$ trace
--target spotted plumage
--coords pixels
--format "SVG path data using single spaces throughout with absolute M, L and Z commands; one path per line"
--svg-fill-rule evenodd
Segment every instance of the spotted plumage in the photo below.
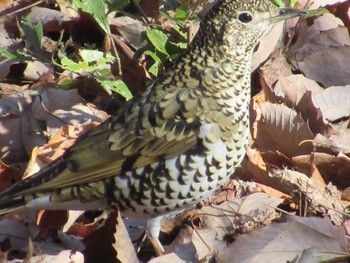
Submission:
M 163 217 L 178 212 L 199 202 L 207 197 L 234 172 L 236 166 L 240 164 L 244 156 L 249 134 L 250 67 L 253 50 L 260 39 L 267 34 L 275 22 L 300 15 L 302 12 L 290 9 L 279 10 L 266 0 L 220 0 L 203 20 L 198 33 L 189 47 L 171 67 L 142 93 L 126 103 L 119 111 L 99 126 L 82 136 L 59 158 L 40 170 L 37 174 L 16 184 L 0 194 L 0 207 L 3 213 L 18 209 L 93 209 L 107 207 L 111 202 L 115 202 L 121 211 L 130 217 L 144 218 L 149 235 L 155 246 L 161 250 L 158 238 L 160 223 Z

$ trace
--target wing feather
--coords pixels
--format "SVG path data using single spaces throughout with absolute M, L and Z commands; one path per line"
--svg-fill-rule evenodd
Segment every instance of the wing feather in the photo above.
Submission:
M 62 157 L 54 161 L 35 175 L 18 183 L 23 186 L 14 187 L 0 194 L 0 200 L 11 194 L 16 196 L 24 194 L 32 194 L 40 192 L 44 192 L 105 179 L 112 176 L 117 176 L 123 173 L 123 165 L 129 158 L 133 158 L 132 169 L 136 169 L 160 160 L 170 158 L 182 154 L 196 145 L 200 126 L 200 121 L 195 107 L 191 107 L 192 113 L 185 110 L 183 102 L 185 98 L 181 91 L 167 93 L 163 92 L 163 97 L 157 97 L 151 92 L 135 99 L 129 103 L 115 115 L 94 129 L 79 138 L 73 146 L 67 150 Z M 186 111 L 186 119 L 182 111 Z M 182 91 L 188 93 L 187 89 Z

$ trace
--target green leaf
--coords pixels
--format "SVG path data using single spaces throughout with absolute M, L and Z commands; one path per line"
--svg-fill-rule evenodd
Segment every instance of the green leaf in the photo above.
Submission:
M 187 14 L 189 9 L 189 5 L 185 4 L 181 4 L 183 5 L 178 6 L 175 12 L 175 18 L 181 20 L 186 20 L 187 18 Z
M 176 25 L 174 25 L 173 29 L 178 33 L 185 39 L 187 40 L 187 38 L 188 32 L 183 30 L 182 26 L 181 28 L 177 23 Z M 187 46 L 187 43 L 186 44 Z
M 269 0 L 275 5 L 277 5 L 275 6 L 282 8 L 280 7 L 285 7 L 285 5 L 284 0 Z
M 319 8 L 321 9 L 310 10 L 306 10 L 307 12 L 308 13 L 304 16 L 306 17 L 310 17 L 317 16 L 327 13 L 329 13 L 329 11 L 325 8 Z
M 114 58 L 112 55 L 96 50 L 82 49 L 79 53 L 83 60 L 83 61 L 88 62 L 95 62 L 99 65 L 103 64 L 107 62 L 110 62 L 114 60 Z
M 70 86 L 80 81 L 81 80 L 76 79 L 73 79 L 69 80 L 65 80 L 58 83 L 56 84 L 61 87 L 65 87 Z
M 107 7 L 103 0 L 72 0 L 73 7 L 77 10 L 79 8 L 85 12 L 91 14 L 96 21 L 103 30 L 108 34 L 110 34 L 110 29 L 107 18 Z
M 70 59 L 66 57 L 62 57 L 61 59 L 61 63 L 63 67 L 73 72 L 78 73 L 82 72 L 83 71 L 91 71 L 95 68 L 93 66 L 89 66 L 88 62 L 81 62 L 77 63 Z
M 106 0 L 106 3 L 108 7 L 108 13 L 115 11 L 122 11 L 125 6 L 130 3 L 129 0 Z
M 112 80 L 106 79 L 102 77 L 97 77 L 97 80 L 102 86 L 107 88 L 121 95 L 127 99 L 125 100 L 130 100 L 132 97 L 132 95 L 130 91 L 126 85 L 121 79 L 117 78 Z
M 165 55 L 168 55 L 168 53 L 165 47 L 168 37 L 166 34 L 161 31 L 157 29 L 147 28 L 146 35 L 147 33 L 147 36 L 155 48 Z
M 1 55 L 10 59 L 18 59 L 17 55 L 14 54 L 5 49 L 1 48 L 0 49 L 0 55 Z
M 41 21 L 40 21 L 36 24 L 34 24 L 29 21 L 24 20 L 22 23 L 22 28 L 24 33 L 27 40 L 27 42 L 32 49 L 34 53 L 39 54 L 41 53 L 43 32 Z
M 161 59 L 153 52 L 149 50 L 145 51 L 145 54 L 149 55 L 154 61 L 154 63 L 149 67 L 148 71 L 155 76 L 157 76 L 158 75 L 159 65 L 161 63 Z
M 103 69 L 97 69 L 96 72 L 99 76 L 104 76 L 112 72 L 111 71 L 109 68 L 105 68 Z
M 290 2 L 290 6 L 293 7 L 294 7 L 294 6 L 298 0 L 291 0 Z
M 167 11 L 168 10 L 175 10 L 178 4 L 177 0 L 164 0 L 164 5 Z

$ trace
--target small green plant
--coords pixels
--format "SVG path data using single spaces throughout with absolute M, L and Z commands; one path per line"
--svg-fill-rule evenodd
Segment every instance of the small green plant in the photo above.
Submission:
M 190 6 L 185 4 L 181 5 L 174 3 L 170 4 L 166 2 L 163 9 L 160 10 L 160 14 L 166 19 L 174 23 L 170 32 L 163 29 L 161 25 L 151 26 L 148 25 L 146 30 L 145 39 L 148 44 L 141 51 L 148 55 L 152 58 L 153 62 L 149 64 L 148 70 L 152 75 L 156 76 L 158 75 L 159 67 L 163 65 L 166 60 L 175 60 L 187 46 L 187 23 L 193 22 L 195 16 L 191 15 L 191 11 Z M 171 12 L 173 16 L 168 15 Z
M 44 56 L 42 56 L 42 48 L 43 30 L 42 25 L 40 21 L 35 24 L 31 23 L 25 16 L 21 24 L 22 29 L 26 39 L 26 47 L 20 48 L 15 51 L 11 52 L 7 50 L 0 48 L 0 55 L 12 59 L 22 62 L 29 61 L 38 60 L 46 62 Z
M 82 49 L 79 54 L 81 59 L 78 63 L 68 58 L 65 54 L 59 53 L 60 60 L 63 68 L 80 75 L 88 75 L 94 77 L 100 84 L 103 87 L 113 91 L 123 96 L 128 100 L 132 98 L 132 94 L 131 93 L 123 81 L 117 77 L 110 77 L 111 71 L 109 67 L 106 67 L 106 64 L 111 63 L 115 60 L 115 57 L 109 54 L 96 50 Z M 63 86 L 67 85 L 71 85 L 75 80 L 69 80 L 59 84 Z
M 78 54 L 74 53 L 68 54 L 61 46 L 61 40 L 59 38 L 55 54 L 49 54 L 43 50 L 43 27 L 41 22 L 33 23 L 25 17 L 22 21 L 21 24 L 26 41 L 26 46 L 13 52 L 4 49 L 0 49 L 0 55 L 22 62 L 34 61 L 35 60 L 51 64 L 62 69 L 70 71 L 78 75 L 96 79 L 102 87 L 122 95 L 128 100 L 132 96 L 126 85 L 119 76 L 114 76 L 110 69 L 110 65 L 114 64 L 120 69 L 120 59 L 116 48 L 112 40 L 110 53 L 105 53 L 87 44 L 78 50 Z M 177 1 L 169 0 L 165 0 L 163 7 L 159 11 L 160 17 L 156 20 L 145 24 L 145 30 L 142 35 L 145 45 L 135 52 L 136 57 L 146 53 L 148 57 L 147 70 L 152 76 L 157 77 L 165 62 L 175 60 L 187 46 L 187 25 L 194 21 L 195 16 L 191 13 L 191 6 L 187 4 L 178 5 Z M 99 26 L 111 40 L 112 36 L 108 20 L 108 15 L 112 12 L 121 12 L 125 13 L 122 9 L 128 4 L 130 4 L 130 0 L 69 0 L 73 9 L 82 11 L 90 14 Z M 64 87 L 71 85 L 80 79 L 74 80 L 66 80 L 58 83 L 59 86 Z M 131 2 L 137 5 L 139 1 L 134 0 Z M 165 22 L 168 22 L 166 27 L 164 27 Z

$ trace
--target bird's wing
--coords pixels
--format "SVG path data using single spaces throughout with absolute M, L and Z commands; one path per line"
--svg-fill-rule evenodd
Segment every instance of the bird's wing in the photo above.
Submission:
M 150 164 L 182 154 L 196 145 L 201 122 L 198 117 L 198 102 L 190 89 L 175 89 L 157 94 L 158 90 L 153 90 L 127 103 L 123 109 L 99 126 L 79 138 L 73 146 L 67 150 L 62 157 L 54 161 L 31 178 L 25 179 L 12 189 L 0 194 L 0 199 L 10 194 L 18 196 L 24 194 L 32 194 L 91 182 L 119 175 L 126 171 L 139 168 Z

